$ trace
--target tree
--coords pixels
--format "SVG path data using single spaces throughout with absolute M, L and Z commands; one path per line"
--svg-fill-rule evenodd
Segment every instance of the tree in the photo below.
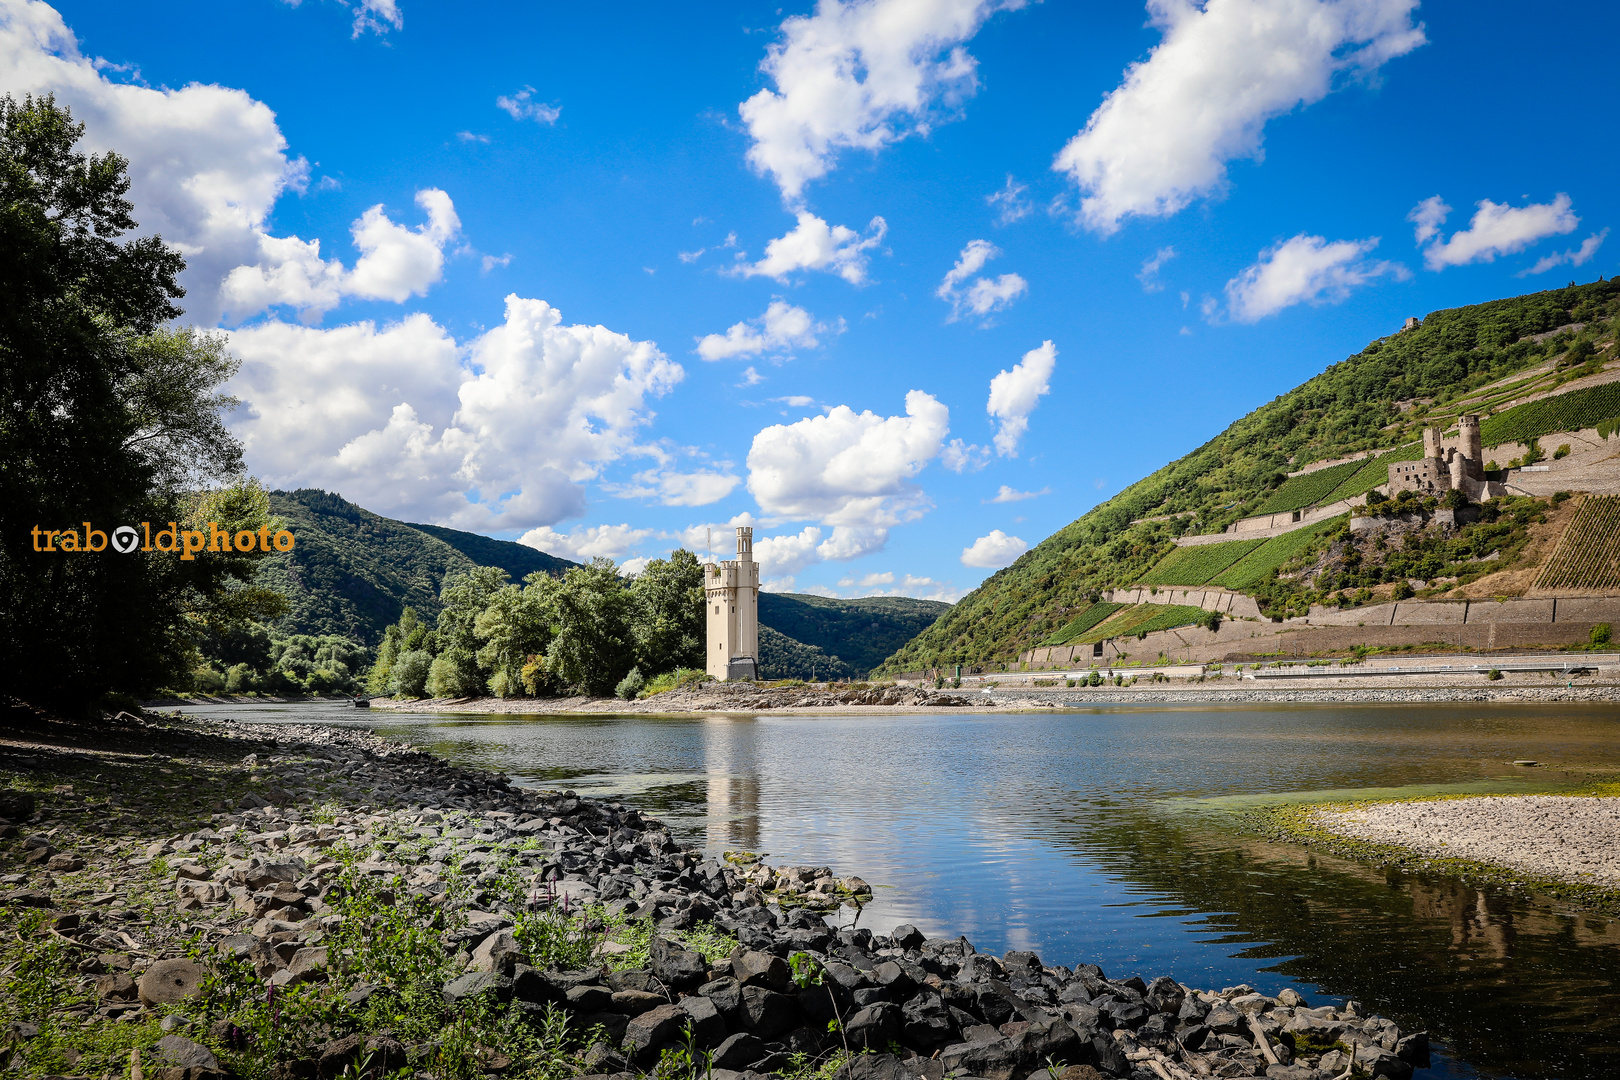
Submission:
M 593 696 L 607 696 L 635 664 L 635 645 L 631 618 L 633 604 L 631 594 L 613 561 L 598 556 L 585 566 L 569 568 L 562 579 L 535 580 L 541 590 L 554 635 L 545 659 L 545 669 L 564 683 Z
M 527 588 L 509 585 L 491 594 L 487 605 L 474 622 L 474 636 L 483 643 L 475 655 L 481 671 L 487 672 L 491 691 L 500 698 L 522 696 L 526 688 L 521 673 L 531 657 L 544 654 L 551 639 L 549 615 L 544 596 L 544 582 L 550 580 L 543 572 L 529 575 Z
M 637 662 L 642 671 L 657 675 L 682 667 L 703 667 L 706 659 L 705 587 L 702 568 L 693 552 L 677 548 L 667 560 L 655 559 L 634 579 L 631 588 Z
M 94 157 L 74 150 L 83 129 L 53 98 L 15 100 L 0 96 L 0 324 L 0 657 L 0 689 L 39 703 L 86 705 L 111 689 L 140 692 L 189 679 L 200 629 L 224 627 L 253 612 L 270 613 L 267 597 L 240 588 L 252 561 L 212 552 L 187 561 L 160 552 L 36 551 L 33 529 L 92 529 L 110 535 L 117 526 L 180 522 L 201 507 L 186 494 L 238 475 L 242 454 L 219 417 L 234 402 L 216 391 L 236 367 L 216 338 L 161 326 L 179 315 L 181 257 L 156 236 L 121 239 L 135 229 L 125 160 L 113 152 Z M 206 508 L 248 513 L 253 498 L 245 491 Z
M 470 570 L 448 576 L 441 588 L 441 611 L 437 622 L 438 651 L 429 674 L 427 688 L 430 696 L 441 697 L 482 696 L 488 692 L 487 681 L 477 659 L 479 643 L 475 630 L 477 619 L 488 607 L 493 596 L 507 585 L 508 573 L 499 567 L 475 567 Z

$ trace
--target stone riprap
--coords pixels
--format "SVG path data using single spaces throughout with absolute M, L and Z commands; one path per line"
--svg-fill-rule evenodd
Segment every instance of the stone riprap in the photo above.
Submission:
M 1543 878 L 1611 887 L 1620 886 L 1620 799 L 1576 796 L 1529 795 L 1525 796 L 1488 796 L 1413 802 L 1373 804 L 1347 809 L 1327 809 L 1314 812 L 1309 820 L 1331 832 L 1349 838 L 1400 846 L 1434 858 L 1463 859 L 1507 868 Z
M 458 1011 L 483 1001 L 542 1027 L 565 1015 L 585 1037 L 564 1064 L 523 1075 L 636 1077 L 657 1069 L 662 1080 L 753 1080 L 762 1073 L 808 1077 L 818 1061 L 836 1064 L 835 1080 L 1019 1080 L 1048 1071 L 1059 1080 L 1187 1080 L 1202 1076 L 1322 1080 L 1360 1074 L 1404 1080 L 1427 1063 L 1428 1039 L 1351 1004 L 1313 1008 L 1292 989 L 1267 997 L 1245 986 L 1199 991 L 1168 978 L 1109 978 L 1095 965 L 1049 966 L 1031 952 L 982 955 L 964 938 L 931 938 L 904 924 L 883 935 L 829 924 L 827 915 L 871 895 L 865 882 L 822 867 L 770 867 L 745 854 L 721 860 L 682 848 L 659 822 L 624 804 L 512 787 L 501 775 L 460 768 L 357 730 L 194 723 L 211 738 L 255 748 L 243 765 L 287 792 L 282 806 L 250 793 L 191 830 L 142 845 L 72 833 L 19 793 L 9 797 L 7 912 L 42 911 L 41 931 L 71 950 L 96 999 L 64 1019 L 162 1025 L 132 1056 L 147 1078 L 209 1080 L 231 1076 L 243 1033 L 229 1017 L 206 1024 L 186 1012 L 224 965 L 247 965 L 268 999 L 341 978 L 346 943 L 380 916 L 343 915 L 345 900 L 360 894 L 392 909 L 428 911 L 448 1031 Z M 387 1030 L 349 1030 L 333 1019 L 306 1041 L 288 1043 L 270 1075 L 280 1080 L 335 1076 L 347 1069 L 438 1077 L 439 1039 L 406 1042 Z M 558 916 L 598 935 L 566 970 L 543 965 L 530 950 L 526 919 Z M 298 805 L 316 771 L 342 780 L 363 804 Z M 454 1075 L 502 1075 L 514 1062 L 485 1047 Z M 334 982 L 346 1007 L 361 1009 L 389 986 Z M 15 1047 L 39 1037 L 39 1024 L 20 1016 L 8 1028 Z

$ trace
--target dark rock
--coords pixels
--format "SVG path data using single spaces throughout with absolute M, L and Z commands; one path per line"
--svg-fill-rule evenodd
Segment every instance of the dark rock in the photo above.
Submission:
M 1157 1012 L 1176 1015 L 1186 997 L 1186 993 L 1175 980 L 1167 977 L 1158 977 L 1149 985 L 1145 995 L 1148 1005 Z
M 712 1057 L 712 1064 L 715 1069 L 741 1070 L 764 1058 L 768 1054 L 764 1044 L 757 1036 L 744 1032 L 732 1035 L 719 1044 Z
M 662 988 L 658 981 L 650 972 L 639 969 L 628 969 L 611 973 L 607 977 L 606 981 L 610 988 L 616 991 L 634 990 L 661 994 Z
M 952 1040 L 953 1028 L 950 1015 L 940 995 L 930 990 L 926 990 L 911 998 L 902 1008 L 902 1021 L 903 1043 L 927 1052 Z
M 1225 1004 L 1215 1004 L 1203 1018 L 1203 1023 L 1217 1034 L 1246 1034 L 1248 1029 L 1241 1013 Z M 1337 1039 L 1337 1031 L 1333 1036 Z M 1293 1027 L 1292 1022 L 1289 1027 Z
M 550 1004 L 561 1004 L 565 999 L 564 993 L 535 969 L 526 965 L 515 965 L 511 977 L 513 984 L 513 996 L 520 1001 L 539 1005 Z
M 887 1048 L 890 1042 L 899 1040 L 902 1029 L 902 1015 L 899 1007 L 889 1002 L 881 1002 L 858 1010 L 845 1021 L 844 1034 L 851 1047 L 881 1051 Z
M 24 821 L 36 812 L 35 796 L 29 792 L 8 789 L 0 792 L 0 817 L 10 822 Z
M 900 924 L 894 928 L 890 935 L 896 946 L 905 949 L 912 949 L 921 947 L 926 939 L 924 935 L 912 924 Z
M 576 1011 L 590 1013 L 605 1011 L 613 1004 L 613 992 L 606 987 L 586 984 L 573 987 L 566 992 L 566 1001 L 568 1006 Z
M 1019 1057 L 1020 1064 L 1032 1070 L 1043 1066 L 1048 1061 L 1074 1061 L 1083 1049 L 1089 1049 L 1066 1023 L 1059 1020 L 1046 1023 L 1032 1023 L 1024 1030 L 1009 1037 Z
M 732 974 L 742 986 L 760 986 L 779 992 L 786 992 L 792 980 L 791 970 L 786 962 L 779 957 L 759 951 L 747 951 L 731 959 Z
M 947 1070 L 959 1076 L 981 1077 L 985 1080 L 1012 1080 L 1019 1067 L 1019 1055 L 1011 1040 L 1000 1036 L 993 1040 L 962 1043 L 945 1047 L 940 1053 L 938 1059 Z
M 1197 1051 L 1204 1043 L 1210 1033 L 1210 1029 L 1203 1024 L 1194 1024 L 1180 1030 L 1175 1037 L 1182 1047 L 1190 1051 Z
M 835 985 L 824 984 L 807 987 L 795 996 L 801 1012 L 824 1028 L 828 1023 L 853 1010 L 852 998 Z
M 1427 1032 L 1416 1032 L 1401 1039 L 1397 1042 L 1394 1052 L 1398 1058 L 1417 1068 L 1428 1068 L 1430 1064 L 1430 1050 Z
M 1116 1041 L 1109 1035 L 1099 1034 L 1090 1041 L 1095 1066 L 1106 1074 L 1113 1076 L 1126 1076 L 1130 1074 L 1130 1063 Z
M 514 989 L 514 981 L 512 977 L 490 972 L 473 972 L 454 979 L 444 986 L 443 995 L 447 1003 L 454 1005 L 474 998 L 487 992 L 492 993 L 497 1001 L 504 1002 L 511 1000 Z
M 336 1077 L 359 1060 L 363 1053 L 366 1041 L 364 1035 L 356 1033 L 327 1042 L 320 1047 L 318 1053 L 317 1075 L 324 1080 Z
M 681 999 L 677 1006 L 688 1016 L 688 1027 L 697 1045 L 705 1047 L 715 1046 L 727 1037 L 727 1023 L 712 1000 L 702 996 L 689 996 Z
M 662 937 L 654 937 L 650 944 L 651 967 L 654 974 L 673 989 L 679 990 L 692 988 L 703 982 L 707 973 L 707 966 L 698 953 L 682 949 Z
M 798 1025 L 798 1010 L 792 998 L 758 986 L 742 987 L 742 1023 L 751 1031 L 763 1038 L 768 1039 Z
M 728 1017 L 735 1017 L 739 1015 L 742 1007 L 741 988 L 734 978 L 726 976 L 708 982 L 699 987 L 698 994 L 711 1000 L 722 1014 Z
M 1355 1063 L 1375 1079 L 1382 1077 L 1391 1080 L 1409 1080 L 1414 1071 L 1413 1066 L 1378 1046 L 1358 1045 L 1355 1049 Z
M 855 1055 L 833 1074 L 833 1080 L 918 1080 L 924 1074 L 911 1068 L 912 1062 L 903 1062 L 895 1055 L 884 1053 Z M 931 1062 L 939 1067 L 943 1076 L 943 1064 L 936 1062 Z
M 1009 978 L 1021 976 L 1038 980 L 1044 968 L 1037 954 L 1026 951 L 1010 951 L 1002 958 L 1002 965 Z
M 639 990 L 615 990 L 611 995 L 610 1010 L 632 1016 L 640 1014 L 667 1002 L 667 998 L 660 994 Z
M 98 977 L 95 981 L 97 997 L 103 1000 L 118 1001 L 132 1001 L 137 995 L 137 986 L 134 980 L 124 973 L 116 972 Z
M 918 983 L 899 963 L 891 960 L 877 965 L 871 973 L 871 978 L 889 991 L 890 1000 L 903 1001 L 910 997 Z
M 1155 1045 L 1162 1044 L 1168 1040 L 1175 1030 L 1177 1022 L 1174 1017 L 1167 1013 L 1160 1012 L 1151 1014 L 1135 1031 L 1137 1039 L 1144 1043 Z
M 1178 1020 L 1184 1023 L 1191 1023 L 1202 1024 L 1209 1011 L 1208 1007 L 1200 1003 L 1190 995 L 1185 997 L 1177 1013 Z
M 1007 1022 L 1014 1015 L 1013 1008 L 1006 997 L 995 989 L 1001 984 L 987 982 L 974 984 L 974 1011 L 988 1023 L 995 1025 Z
M 677 1005 L 665 1004 L 631 1019 L 625 1027 L 623 1041 L 639 1056 L 658 1046 L 675 1038 L 684 1030 L 689 1015 Z

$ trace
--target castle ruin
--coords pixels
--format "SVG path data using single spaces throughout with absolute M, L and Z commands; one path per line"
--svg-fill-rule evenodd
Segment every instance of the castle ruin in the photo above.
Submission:
M 1424 456 L 1416 461 L 1390 463 L 1388 467 L 1387 495 L 1393 496 L 1403 491 L 1412 491 L 1422 495 L 1436 496 L 1455 489 L 1477 502 L 1491 496 L 1490 485 L 1485 476 L 1479 416 L 1472 414 L 1460 416 L 1458 434 L 1454 445 L 1445 446 L 1442 428 L 1430 426 L 1423 432 Z
M 758 615 L 759 567 L 752 559 L 752 528 L 739 526 L 736 531 L 736 559 L 704 565 L 707 626 L 707 672 L 717 680 L 758 679 Z

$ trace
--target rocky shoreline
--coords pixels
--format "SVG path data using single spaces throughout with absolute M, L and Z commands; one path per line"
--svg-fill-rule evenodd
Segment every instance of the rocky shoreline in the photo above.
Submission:
M 1111 978 L 1094 965 L 1050 966 L 1028 951 L 988 957 L 963 939 L 929 939 L 908 925 L 881 936 L 826 919 L 871 895 L 865 882 L 822 867 L 768 867 L 744 852 L 717 858 L 681 848 L 661 824 L 627 805 L 512 787 L 502 775 L 463 769 L 359 730 L 249 725 L 123 714 L 105 732 L 44 730 L 0 743 L 8 785 L 0 802 L 6 942 L 0 956 L 1 1061 L 27 1076 L 153 1076 L 166 1080 L 345 1077 L 658 1077 L 662 1080 L 753 1080 L 765 1074 L 804 1080 L 1018 1080 L 1045 1071 L 1058 1080 L 1187 1080 L 1208 1077 L 1326 1080 L 1365 1075 L 1404 1080 L 1427 1063 L 1428 1041 L 1352 1004 L 1312 1007 L 1292 989 L 1270 998 L 1243 986 L 1199 991 L 1167 976 Z
M 875 686 L 860 690 L 815 687 L 773 688 L 741 684 L 706 684 L 703 690 L 681 690 L 631 702 L 613 698 L 502 699 L 498 698 L 425 699 L 410 700 L 371 699 L 370 708 L 389 711 L 534 715 L 599 714 L 665 714 L 717 712 L 861 714 L 910 713 L 940 709 L 998 711 L 1152 704 L 1424 704 L 1474 702 L 1620 703 L 1620 686 L 1440 686 L 1430 685 L 1335 687 L 1245 687 L 1211 681 L 1181 688 L 1153 682 L 1136 687 L 1001 687 L 988 690 L 935 690 L 906 686 Z

